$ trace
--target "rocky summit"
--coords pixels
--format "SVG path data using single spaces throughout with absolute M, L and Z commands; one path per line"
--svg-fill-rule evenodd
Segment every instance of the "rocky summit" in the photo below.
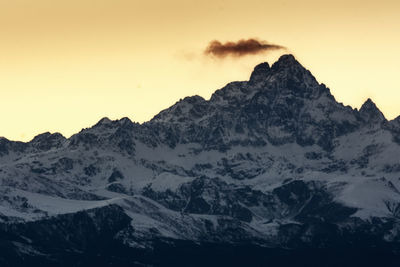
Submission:
M 44 133 L 26 143 L 0 139 L 0 266 L 385 266 L 399 266 L 400 255 L 400 117 L 389 122 L 369 98 L 359 110 L 339 103 L 324 84 L 320 84 L 292 55 L 284 55 L 271 66 L 267 62 L 256 66 L 248 81 L 233 82 L 218 90 L 207 101 L 199 96 L 186 97 L 141 125 L 126 118 L 114 121 L 104 118 L 95 125 L 67 138 L 59 134 Z

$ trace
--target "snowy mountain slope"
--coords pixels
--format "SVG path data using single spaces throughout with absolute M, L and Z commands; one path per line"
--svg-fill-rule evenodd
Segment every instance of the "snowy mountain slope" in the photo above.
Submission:
M 350 244 L 397 246 L 399 241 L 400 199 L 400 118 L 388 122 L 370 98 L 357 110 L 337 102 L 325 85 L 321 84 L 291 55 L 284 55 L 270 67 L 267 62 L 256 66 L 249 81 L 234 82 L 215 92 L 209 100 L 196 96 L 186 98 L 155 116 L 151 121 L 141 124 L 131 122 L 128 118 L 112 121 L 106 118 L 67 139 L 59 134 L 44 133 L 25 143 L 0 138 L 0 232 L 4 233 L 3 245 L 18 255 L 46 255 L 57 258 L 55 252 L 49 249 L 50 244 L 42 241 L 43 235 L 59 238 L 57 230 L 70 232 L 71 238 L 78 238 L 75 244 L 66 239 L 65 247 L 58 247 L 63 254 L 66 250 L 87 251 L 79 244 L 94 242 L 106 232 L 109 239 L 126 249 L 154 249 L 158 242 L 206 242 L 218 244 L 253 244 L 266 247 L 293 248 L 304 246 L 323 247 Z M 82 240 L 69 220 L 94 230 L 91 240 Z M 25 238 L 27 227 L 40 228 L 39 234 Z M 46 232 L 44 225 L 52 222 L 56 225 L 51 232 Z

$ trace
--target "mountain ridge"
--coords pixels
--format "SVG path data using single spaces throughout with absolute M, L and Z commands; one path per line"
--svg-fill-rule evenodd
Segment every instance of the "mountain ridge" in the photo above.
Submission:
M 198 96 L 186 97 L 142 124 L 133 122 L 128 118 L 118 120 L 102 119 L 92 127 L 83 129 L 68 139 L 57 133 L 44 133 L 25 143 L 0 138 L 0 234 L 0 245 L 15 256 L 12 260 L 0 254 L 0 262 L 13 262 L 25 259 L 37 260 L 50 266 L 60 264 L 71 256 L 109 254 L 112 258 L 153 266 L 160 265 L 146 257 L 132 258 L 132 255 L 147 255 L 162 248 L 175 255 L 179 254 L 181 244 L 207 251 L 209 246 L 231 248 L 245 245 L 255 249 L 279 249 L 299 251 L 305 248 L 338 252 L 343 247 L 352 250 L 372 250 L 380 255 L 380 248 L 389 254 L 389 259 L 400 257 L 400 126 L 398 119 L 388 122 L 370 98 L 358 110 L 337 102 L 326 86 L 322 84 L 291 55 L 285 55 L 270 67 L 267 63 L 257 64 L 248 81 L 233 82 L 218 90 L 207 100 Z
M 250 83 L 258 76 L 262 79 L 266 75 L 273 69 L 284 69 L 288 67 L 293 67 L 294 64 L 298 68 L 303 69 L 314 79 L 316 78 L 298 62 L 292 54 L 285 54 L 280 57 L 279 60 L 270 66 L 268 62 L 264 62 L 257 65 L 253 70 L 248 81 L 246 81 Z M 190 99 L 190 101 L 203 102 L 209 102 L 213 97 L 215 93 L 226 88 L 231 84 L 242 83 L 238 81 L 230 82 L 222 88 L 215 91 L 208 100 L 198 95 L 187 96 L 182 99 L 178 101 L 170 107 L 160 111 L 158 114 L 154 115 L 152 119 L 141 123 L 135 121 L 134 123 L 139 125 L 146 124 L 152 121 L 157 118 L 160 114 L 181 102 Z M 5 137 L 0 137 L 1 139 L 6 140 L 13 142 L 28 143 L 33 141 L 37 137 L 50 132 L 46 132 L 37 135 L 32 138 L 32 140 L 26 142 L 15 140 L 10 140 Z M 366 103 L 370 102 L 377 108 L 380 113 L 382 113 L 376 105 L 371 98 L 367 98 L 360 108 L 361 109 Z M 107 117 L 102 117 L 94 126 L 102 122 L 103 120 L 108 122 L 112 121 Z M 329 94 L 334 98 L 329 89 L 322 82 L 320 85 L 328 90 Z M 346 107 L 350 107 L 354 110 L 359 110 L 356 108 L 354 108 L 349 105 L 345 105 L 339 102 L 337 103 L 341 104 Z M 114 121 L 125 120 L 127 119 L 131 121 L 128 117 L 123 117 Z M 63 136 L 60 132 L 55 132 L 50 134 L 55 134 Z M 393 122 L 397 119 L 395 118 L 388 122 Z M 87 129 L 86 127 L 81 130 Z

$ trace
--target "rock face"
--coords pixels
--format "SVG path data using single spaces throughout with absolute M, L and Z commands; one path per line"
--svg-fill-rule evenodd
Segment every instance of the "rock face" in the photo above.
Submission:
M 105 118 L 67 139 L 59 134 L 43 133 L 27 143 L 15 142 L 0 137 L 0 246 L 5 253 L 0 253 L 0 266 L 72 266 L 116 265 L 121 266 L 202 266 L 206 265 L 225 266 L 262 265 L 273 263 L 290 266 L 324 266 L 331 262 L 330 266 L 379 265 L 383 266 L 398 263 L 400 247 L 400 128 L 399 118 L 389 122 L 369 98 L 359 110 L 337 102 L 325 85 L 321 84 L 291 55 L 284 55 L 271 66 L 267 62 L 256 66 L 248 81 L 230 83 L 206 100 L 199 96 L 186 97 L 144 124 L 134 123 L 127 118 L 114 121 Z M 297 261 L 289 261 L 290 256 L 295 256 Z

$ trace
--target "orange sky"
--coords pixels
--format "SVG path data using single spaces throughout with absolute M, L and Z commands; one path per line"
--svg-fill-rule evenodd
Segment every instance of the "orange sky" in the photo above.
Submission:
M 361 1 L 355 0 L 317 1 L 313 0 L 299 1 L 243 1 L 205 0 L 201 1 L 181 0 L 146 1 L 124 0 L 0 0 L 0 87 L 2 100 L 0 107 L 0 135 L 15 140 L 29 140 L 37 134 L 45 131 L 60 132 L 67 136 L 92 125 L 104 116 L 115 119 L 127 116 L 135 121 L 144 122 L 163 109 L 185 96 L 197 94 L 208 98 L 212 92 L 231 81 L 248 79 L 253 67 L 263 61 L 274 62 L 282 52 L 249 56 L 243 58 L 218 60 L 205 57 L 202 52 L 211 40 L 217 39 L 223 42 L 254 37 L 288 47 L 290 52 L 322 82 L 328 85 L 338 101 L 358 108 L 366 98 L 371 97 L 390 120 L 400 114 L 400 66 L 400 5 L 399 1 Z

